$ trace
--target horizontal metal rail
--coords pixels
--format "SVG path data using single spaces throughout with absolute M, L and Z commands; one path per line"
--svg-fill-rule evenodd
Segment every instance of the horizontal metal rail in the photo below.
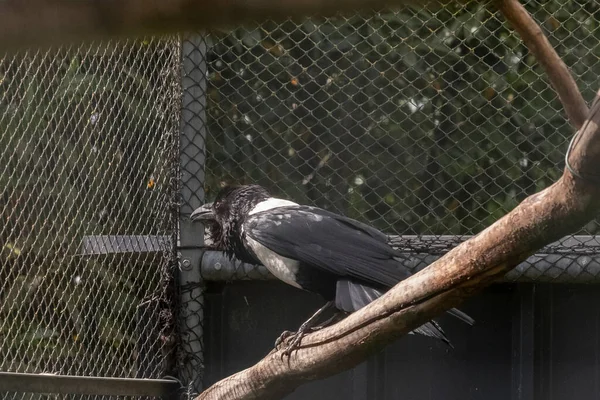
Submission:
M 561 283 L 600 283 L 600 236 L 574 236 L 545 247 L 537 254 L 532 256 L 505 275 L 502 282 L 538 282 Z M 415 272 L 424 268 L 439 258 L 446 252 L 468 238 L 468 236 L 390 236 L 390 244 L 402 251 L 405 257 L 400 262 L 409 269 Z M 208 281 L 263 280 L 275 279 L 264 266 L 248 264 L 236 260 L 230 261 L 222 252 L 214 251 L 206 251 L 202 259 L 201 268 L 203 278 Z
M 139 254 L 159 252 L 164 252 L 170 250 L 170 236 L 140 235 L 94 235 L 92 236 L 84 236 L 81 243 L 80 255 L 91 256 L 106 255 L 124 253 L 130 253 Z
M 101 377 L 75 376 L 47 374 L 15 373 L 11 372 L 0 372 L 0 392 L 20 392 L 54 394 L 106 395 L 117 396 L 135 396 L 174 397 L 180 388 L 180 384 L 177 380 L 161 379 L 144 379 Z
M 587 236 L 579 235 L 562 239 L 545 247 L 512 270 L 503 278 L 504 282 L 542 282 L 565 283 L 600 283 L 600 236 Z M 401 261 L 404 266 L 415 272 L 425 267 L 462 242 L 470 238 L 470 236 L 454 236 L 448 235 L 432 236 L 389 236 L 391 245 L 401 251 L 406 257 Z M 123 253 L 132 254 L 163 251 L 168 245 L 169 238 L 160 236 L 92 236 L 84 238 L 80 255 L 88 256 Z M 275 279 L 264 267 L 242 263 L 238 261 L 229 261 L 221 252 L 206 251 L 201 262 L 202 275 L 207 281 L 260 280 Z

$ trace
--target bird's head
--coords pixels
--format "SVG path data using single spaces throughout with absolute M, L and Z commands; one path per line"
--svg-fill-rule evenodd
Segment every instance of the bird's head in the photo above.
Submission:
M 221 189 L 217 194 L 214 202 L 205 204 L 195 210 L 189 217 L 194 221 L 203 221 L 208 228 L 209 235 L 217 248 L 226 250 L 235 238 L 232 236 L 241 234 L 241 225 L 252 208 L 262 201 L 270 197 L 266 189 L 258 185 L 245 185 L 243 186 L 227 186 Z

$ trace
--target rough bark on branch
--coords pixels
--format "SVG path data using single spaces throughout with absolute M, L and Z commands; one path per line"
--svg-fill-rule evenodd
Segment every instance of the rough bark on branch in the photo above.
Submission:
M 500 277 L 539 248 L 570 233 L 587 222 L 600 211 L 600 184 L 580 179 L 565 170 L 563 176 L 552 186 L 526 199 L 510 213 L 473 238 L 461 244 L 425 269 L 400 283 L 379 299 L 335 325 L 309 335 L 304 339 L 300 349 L 289 358 L 281 358 L 280 352 L 273 351 L 254 366 L 224 379 L 203 392 L 196 400 L 225 399 L 277 399 L 291 392 L 304 382 L 323 378 L 353 367 L 398 338 L 459 303 Z M 569 157 L 570 163 L 574 170 L 590 173 L 600 170 L 600 92 L 588 116 L 587 107 L 565 65 L 555 53 L 539 27 L 516 0 L 499 0 L 498 7 L 514 25 L 546 71 L 574 126 L 581 127 Z
M 436 6 L 436 0 L 241 0 L 219 1 L 193 0 L 126 0 L 118 1 L 96 0 L 77 1 L 61 0 L 2 0 L 0 4 L 0 49 L 13 50 L 25 47 L 72 43 L 84 40 L 105 39 L 128 36 L 139 36 L 198 31 L 203 29 L 222 26 L 235 26 L 246 22 L 285 19 L 291 16 L 298 18 L 313 15 L 327 16 L 349 11 L 371 11 L 408 4 Z M 459 2 L 468 0 L 454 0 Z

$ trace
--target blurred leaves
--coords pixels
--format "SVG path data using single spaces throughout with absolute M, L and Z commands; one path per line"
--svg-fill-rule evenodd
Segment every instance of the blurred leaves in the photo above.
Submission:
M 207 192 L 210 198 L 225 180 L 240 183 L 257 182 L 271 189 L 275 194 L 321 206 L 370 222 L 390 234 L 475 234 L 514 207 L 519 201 L 553 182 L 562 172 L 564 150 L 573 132 L 565 120 L 564 113 L 543 72 L 511 29 L 484 5 L 474 3 L 464 7 L 452 5 L 433 13 L 406 9 L 365 17 L 314 18 L 297 24 L 290 21 L 279 24 L 268 22 L 255 27 L 212 34 L 209 58 L 209 74 Z M 586 99 L 592 99 L 597 87 L 600 30 L 597 23 L 600 12 L 597 2 L 580 0 L 576 1 L 530 1 L 525 3 L 571 68 Z
M 161 329 L 151 315 L 138 315 L 138 304 L 162 296 L 164 289 L 160 274 L 170 260 L 167 251 L 127 259 L 118 255 L 92 259 L 80 256 L 81 241 L 85 235 L 134 234 L 163 235 L 173 232 L 170 204 L 172 197 L 173 161 L 170 155 L 178 139 L 179 51 L 175 40 L 145 41 L 76 49 L 62 49 L 41 53 L 25 53 L 0 60 L 0 149 L 0 330 L 0 369 L 5 371 L 36 372 L 108 376 L 135 376 L 139 339 L 152 340 L 148 333 L 158 334 Z
M 475 234 L 514 207 L 522 198 L 552 183 L 561 174 L 564 150 L 572 132 L 561 107 L 532 56 L 500 18 L 478 3 L 462 7 L 451 5 L 434 12 L 406 9 L 363 17 L 314 18 L 302 22 L 266 23 L 229 32 L 215 31 L 209 37 L 207 105 L 207 192 L 209 199 L 224 181 L 263 183 L 276 194 L 340 212 L 376 225 L 389 234 Z M 145 40 L 138 43 L 22 54 L 0 60 L 0 324 L 0 353 L 2 370 L 134 376 L 140 341 L 150 341 L 158 323 L 140 310 L 141 304 L 161 300 L 161 270 L 167 261 L 167 254 L 147 254 L 132 259 L 116 256 L 88 260 L 77 255 L 82 236 L 102 234 L 169 234 L 173 148 L 177 142 L 179 108 L 179 50 L 174 41 Z M 591 99 L 597 89 L 600 28 L 600 7 L 594 0 L 525 2 L 575 76 L 586 99 Z M 590 224 L 587 231 L 594 234 L 598 225 Z

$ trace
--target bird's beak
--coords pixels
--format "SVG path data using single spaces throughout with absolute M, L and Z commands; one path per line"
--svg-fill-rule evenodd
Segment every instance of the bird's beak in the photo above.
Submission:
M 216 218 L 212 208 L 213 203 L 207 203 L 193 211 L 189 218 L 193 221 L 214 221 Z

